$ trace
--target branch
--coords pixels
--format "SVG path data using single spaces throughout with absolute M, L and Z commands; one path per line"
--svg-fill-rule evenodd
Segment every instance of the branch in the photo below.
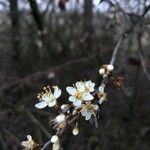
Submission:
M 114 49 L 110 62 L 111 65 L 114 65 L 116 58 L 118 54 L 119 49 L 122 43 L 124 37 L 124 33 L 123 35 L 122 33 Z
M 38 6 L 36 0 L 28 0 L 30 4 L 32 14 L 35 21 L 37 25 L 39 31 L 40 30 L 42 33 L 44 29 L 43 20 L 41 16 L 41 14 L 38 8 Z
M 143 17 L 147 14 L 150 9 L 150 5 L 149 5 L 145 7 L 144 10 L 143 14 L 142 15 Z
M 71 126 L 77 119 L 79 115 L 80 114 L 77 115 L 67 123 L 66 127 L 64 128 L 55 135 L 61 136 L 64 132 L 65 132 L 67 128 Z M 44 150 L 50 145 L 51 141 L 51 139 L 47 141 L 40 150 Z
M 138 37 L 137 37 L 139 49 L 138 51 L 138 55 L 140 59 L 143 71 L 149 81 L 150 81 L 150 76 L 146 67 L 146 64 L 145 63 L 143 51 L 141 41 L 141 34 L 139 33 Z
M 119 51 L 120 46 L 123 40 L 124 34 L 121 34 L 121 35 L 117 43 L 117 44 L 114 49 L 111 59 L 110 64 L 114 65 L 114 63 L 116 59 L 117 55 Z M 72 125 L 72 123 L 74 123 L 77 119 L 79 115 L 80 114 L 76 115 L 73 119 L 68 122 L 66 127 L 57 133 L 58 136 L 61 136 L 68 127 Z M 49 139 L 49 142 L 48 140 L 40 150 L 45 150 L 43 149 L 47 148 L 47 146 L 51 143 Z M 106 83 L 107 81 L 107 79 L 103 79 L 101 83 L 102 84 Z M 93 93 L 93 97 L 94 96 L 98 93 L 98 89 Z
M 51 139 L 47 141 L 40 150 L 45 150 L 49 145 L 51 143 Z
M 5 85 L 4 83 L 3 86 L 0 87 L 0 94 L 5 92 L 9 90 L 10 93 L 12 90 L 16 90 L 15 91 L 27 85 L 28 86 L 33 86 L 33 82 L 36 82 L 40 80 L 47 79 L 50 72 L 55 72 L 68 67 L 74 65 L 81 63 L 87 63 L 85 62 L 92 60 L 90 59 L 94 59 L 97 55 L 98 54 L 93 54 L 95 55 L 92 55 L 88 57 L 81 58 L 69 61 L 63 64 L 50 68 L 47 69 L 42 71 L 37 72 L 27 76 L 28 77 L 22 78 L 15 78 L 15 79 L 11 77 L 10 78 L 8 77 L 8 81 L 9 83 L 6 82 L 7 77 L 6 79 L 4 76 Z M 11 80 L 12 82 L 9 81 Z

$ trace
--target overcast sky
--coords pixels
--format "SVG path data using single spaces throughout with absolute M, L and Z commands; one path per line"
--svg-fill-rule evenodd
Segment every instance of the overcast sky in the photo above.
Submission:
M 139 2 L 136 0 L 112 0 L 113 2 L 117 1 L 119 2 L 121 7 L 127 12 L 132 12 L 137 13 L 135 12 L 140 12 L 140 10 L 142 10 L 142 1 L 143 1 L 145 0 L 140 0 L 141 4 L 141 5 L 138 5 Z M 101 0 L 93 0 L 93 10 L 95 11 L 106 12 L 109 7 L 107 3 L 106 2 L 102 2 L 100 5 L 99 2 Z M 76 4 L 76 0 L 68 0 L 70 1 L 66 3 L 66 9 L 69 10 L 73 10 L 76 5 L 78 9 L 82 11 L 83 5 L 84 0 L 79 0 L 79 4 L 77 6 Z M 19 4 L 19 8 L 22 9 L 30 9 L 28 2 L 28 0 L 18 0 Z M 45 8 L 47 4 L 46 2 L 42 2 L 47 0 L 36 0 L 39 5 L 40 10 L 45 9 Z M 0 2 L 3 2 L 8 6 L 4 9 L 9 9 L 9 4 L 7 0 L 0 0 Z M 149 5 L 150 4 L 150 0 L 146 0 L 146 5 Z M 2 5 L 1 4 L 0 7 L 1 10 L 5 8 Z M 55 0 L 56 5 L 56 7 L 59 0 Z M 26 2 L 26 4 L 22 2 L 22 1 Z M 57 6 L 56 8 L 58 8 Z

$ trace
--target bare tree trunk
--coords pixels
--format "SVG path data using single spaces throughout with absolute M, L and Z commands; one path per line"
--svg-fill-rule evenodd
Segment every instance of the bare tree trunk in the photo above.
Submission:
M 85 45 L 86 50 L 91 50 L 92 46 L 92 36 L 93 30 L 92 19 L 93 15 L 92 6 L 92 0 L 84 0 L 84 20 L 83 27 L 84 33 L 85 43 L 86 47 Z
M 48 44 L 47 40 L 48 42 L 48 40 L 46 36 L 46 30 L 44 26 L 44 20 L 42 15 L 38 8 L 38 6 L 36 0 L 28 0 L 30 4 L 31 10 L 31 12 L 37 26 L 39 32 L 38 33 L 40 34 L 38 34 L 40 42 L 41 42 L 41 46 L 39 47 L 40 51 L 40 56 L 43 58 L 47 57 Z
M 27 0 L 29 1 L 32 13 L 32 15 L 37 25 L 39 31 L 43 32 L 44 28 L 42 16 L 38 8 L 38 6 L 36 0 Z
M 12 36 L 13 52 L 12 56 L 16 61 L 19 57 L 20 53 L 20 46 L 21 38 L 19 28 L 20 30 L 19 20 L 19 16 L 18 5 L 18 1 L 16 0 L 9 0 L 10 5 L 10 9 L 11 25 Z

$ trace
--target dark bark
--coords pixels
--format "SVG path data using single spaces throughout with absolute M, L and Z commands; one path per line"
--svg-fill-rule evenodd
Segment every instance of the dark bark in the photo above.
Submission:
M 86 49 L 87 49 L 91 50 L 92 46 L 92 36 L 93 30 L 92 19 L 93 15 L 92 8 L 92 0 L 84 0 L 84 21 L 83 25 L 84 35 L 86 45 Z
M 28 0 L 30 4 L 32 15 L 37 25 L 39 31 L 43 32 L 44 28 L 42 16 L 38 8 L 38 6 L 36 0 Z
M 9 0 L 10 6 L 10 13 L 11 23 L 12 39 L 13 49 L 13 53 L 12 57 L 15 59 L 18 59 L 20 54 L 20 46 L 21 38 L 19 28 L 20 30 L 19 18 L 18 3 L 18 1 L 16 0 Z
M 44 24 L 43 14 L 39 11 L 37 2 L 35 1 L 37 0 L 28 0 L 30 4 L 31 10 L 32 15 L 36 23 L 39 33 L 39 39 L 42 43 L 42 52 L 40 54 L 41 57 L 43 58 L 47 57 L 47 52 L 48 48 L 49 44 L 48 46 L 48 40 L 46 36 L 46 32 Z

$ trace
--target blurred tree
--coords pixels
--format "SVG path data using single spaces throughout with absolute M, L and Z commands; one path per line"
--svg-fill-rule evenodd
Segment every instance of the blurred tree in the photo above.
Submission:
M 10 7 L 10 11 L 11 25 L 12 38 L 13 52 L 12 56 L 15 60 L 19 58 L 20 52 L 21 51 L 20 47 L 21 37 L 20 33 L 19 29 L 20 31 L 19 17 L 18 4 L 18 0 L 9 0 Z
M 84 17 L 83 28 L 84 32 L 85 46 L 86 51 L 89 50 L 91 50 L 92 46 L 92 36 L 93 30 L 92 19 L 93 15 L 92 6 L 92 0 L 84 0 Z

